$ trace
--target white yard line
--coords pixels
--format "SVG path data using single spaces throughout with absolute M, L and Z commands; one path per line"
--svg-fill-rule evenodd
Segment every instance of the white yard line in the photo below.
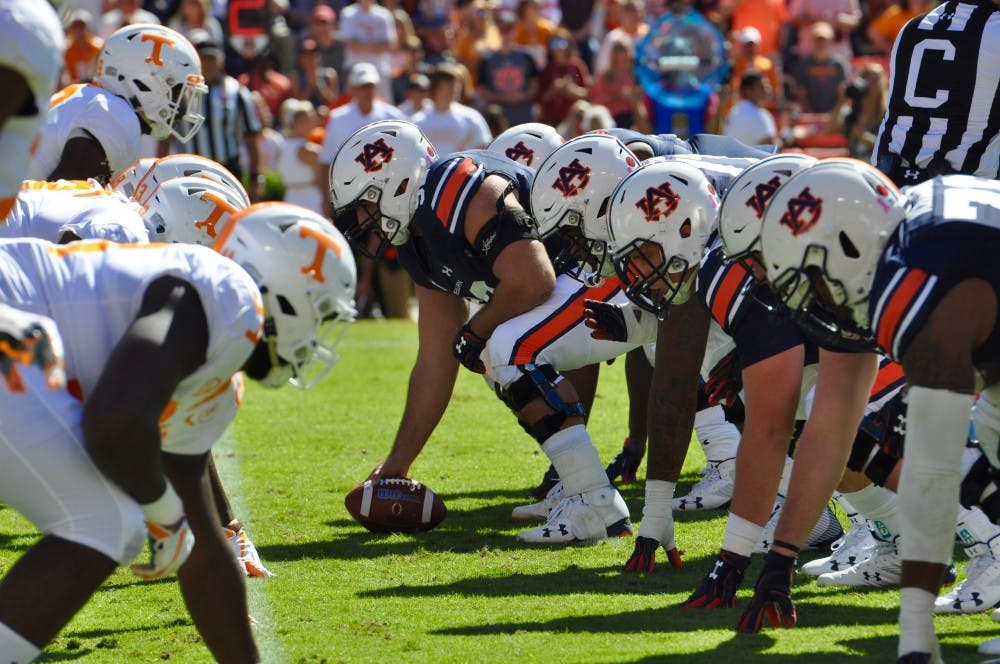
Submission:
M 267 585 L 279 580 L 276 576 L 271 579 L 247 577 L 246 582 L 250 614 L 256 622 L 253 629 L 260 656 L 262 662 L 284 662 L 286 658 L 276 625 L 271 614 L 267 593 Z M 247 532 L 256 545 L 252 515 L 244 498 L 242 490 L 242 477 L 236 452 L 237 442 L 231 431 L 227 430 L 223 437 L 213 445 L 213 455 L 219 475 L 236 517 L 249 526 Z M 262 556 L 262 561 L 266 567 L 268 563 L 266 557 Z

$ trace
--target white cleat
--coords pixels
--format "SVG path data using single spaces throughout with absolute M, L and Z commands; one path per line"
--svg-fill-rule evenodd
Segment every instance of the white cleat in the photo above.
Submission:
M 584 493 L 566 496 L 552 509 L 545 524 L 519 533 L 517 539 L 522 542 L 544 544 L 593 544 L 607 537 L 633 535 L 633 529 L 625 501 L 614 487 L 609 486 Z
M 874 587 L 893 587 L 899 585 L 901 574 L 901 560 L 895 545 L 891 543 L 878 542 L 867 559 L 846 569 L 822 574 L 817 579 L 818 586 Z
M 238 529 L 223 527 L 223 533 L 230 545 L 236 559 L 247 576 L 266 577 L 274 576 L 272 572 L 265 568 L 254 545 L 241 525 Z
M 735 466 L 735 458 L 718 461 L 709 461 L 705 468 L 704 476 L 690 491 L 686 496 L 674 498 L 672 502 L 673 509 L 682 511 L 697 510 L 710 510 L 722 508 L 729 505 L 733 497 Z
M 978 653 L 982 655 L 996 656 L 1000 656 L 1000 638 L 995 638 L 981 644 L 978 649 Z M 990 662 L 983 662 L 985 664 L 989 664 L 1000 660 L 990 660 Z
M 850 528 L 840 540 L 839 546 L 833 550 L 830 556 L 813 560 L 802 565 L 799 571 L 805 575 L 817 577 L 825 573 L 841 571 L 868 559 L 875 547 L 876 542 L 872 536 L 865 519 L 858 517 L 853 517 Z
M 545 498 L 538 502 L 528 505 L 524 505 L 515 507 L 512 512 L 512 518 L 516 520 L 546 520 L 552 509 L 564 498 L 563 483 L 560 481 L 549 490 Z
M 843 535 L 843 530 L 836 516 L 827 505 L 814 526 L 807 539 L 802 551 L 825 549 L 833 542 Z M 752 552 L 764 554 L 768 552 L 774 539 L 774 535 L 780 516 L 785 497 L 779 492 L 769 520 L 765 525 L 760 539 Z
M 948 593 L 936 598 L 934 609 L 936 613 L 975 613 L 989 611 L 1000 603 L 1000 562 L 988 552 L 970 559 L 966 567 L 967 577 Z

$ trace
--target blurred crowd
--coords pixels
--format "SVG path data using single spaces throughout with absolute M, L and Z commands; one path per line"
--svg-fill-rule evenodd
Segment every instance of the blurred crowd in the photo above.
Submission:
M 327 214 L 327 170 L 341 142 L 361 125 L 384 118 L 407 118 L 419 125 L 441 153 L 484 147 L 508 126 L 534 120 L 556 127 L 565 138 L 610 126 L 684 134 L 685 127 L 665 127 L 655 118 L 656 106 L 636 80 L 636 46 L 666 12 L 698 11 L 718 29 L 729 49 L 729 83 L 716 91 L 704 114 L 706 131 L 734 136 L 750 144 L 777 144 L 826 156 L 841 154 L 867 159 L 886 104 L 888 57 L 895 36 L 908 19 L 929 9 L 928 0 L 497 0 L 238 0 L 70 0 L 63 13 L 67 34 L 65 84 L 85 82 L 93 75 L 103 38 L 128 22 L 163 22 L 188 37 L 199 51 L 210 92 L 205 101 L 206 123 L 185 150 L 217 160 L 244 179 L 254 200 L 283 198 Z M 150 155 L 182 151 L 179 145 L 150 144 Z M 406 315 L 405 307 L 388 306 L 393 315 Z M 364 274 L 358 290 L 366 293 Z

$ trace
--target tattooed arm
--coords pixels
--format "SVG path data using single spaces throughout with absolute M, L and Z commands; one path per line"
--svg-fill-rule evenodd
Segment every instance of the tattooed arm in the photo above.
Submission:
M 669 315 L 660 325 L 657 337 L 656 360 L 649 396 L 649 436 L 647 470 L 647 479 L 665 480 L 676 482 L 682 468 L 692 434 L 697 403 L 699 373 L 706 345 L 710 321 L 709 313 L 698 299 L 693 298 L 684 304 L 671 307 Z

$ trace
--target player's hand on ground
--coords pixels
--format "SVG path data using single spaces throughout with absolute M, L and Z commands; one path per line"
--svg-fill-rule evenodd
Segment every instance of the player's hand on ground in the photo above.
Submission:
M 133 564 L 129 568 L 138 576 L 149 581 L 165 577 L 177 571 L 185 562 L 193 550 L 195 539 L 186 517 L 182 517 L 176 523 L 168 525 L 146 522 L 149 547 L 151 553 L 149 562 L 145 564 Z
M 602 340 L 624 342 L 628 340 L 628 333 L 623 306 L 596 300 L 586 299 L 584 303 L 585 307 L 585 325 L 591 329 L 591 336 L 596 339 Z
M 452 353 L 460 362 L 464 366 L 471 371 L 482 374 L 486 373 L 486 368 L 480 356 L 486 345 L 487 340 L 479 336 L 472 330 L 470 323 L 466 323 L 458 332 L 452 343 Z
M 797 620 L 795 608 L 791 596 L 791 571 L 770 566 L 767 557 L 765 563 L 755 587 L 754 596 L 741 616 L 737 626 L 737 631 L 743 633 L 757 633 L 764 625 L 765 621 L 772 627 L 793 627 Z M 772 552 L 768 556 L 777 555 Z
M 398 478 L 405 478 L 409 469 L 408 466 L 403 466 L 397 463 L 390 457 L 381 462 L 371 471 L 366 479 L 375 482 L 381 479 Z
M 637 536 L 633 553 L 623 568 L 623 572 L 647 573 L 652 571 L 655 565 L 655 556 L 660 544 L 658 540 L 642 536 Z M 676 547 L 666 550 L 667 560 L 672 568 L 677 569 L 683 567 L 680 553 Z
M 261 577 L 269 577 L 274 575 L 263 564 L 256 548 L 243 527 L 238 521 L 234 521 L 223 528 L 224 534 L 240 566 L 248 576 Z
M 731 608 L 735 606 L 735 595 L 741 584 L 750 561 L 749 556 L 744 556 L 725 550 L 721 550 L 693 593 L 681 604 L 681 608 Z
M 17 364 L 38 366 L 44 372 L 50 389 L 58 389 L 65 386 L 65 378 L 61 338 L 53 322 L 47 318 L 18 310 L 6 305 L 0 305 L 0 369 L 8 389 L 14 392 L 22 392 L 24 388 Z
M 630 438 L 626 438 L 622 450 L 609 464 L 606 469 L 606 473 L 610 482 L 614 483 L 620 476 L 622 485 L 635 483 L 638 468 L 644 456 L 646 447 L 644 441 L 634 441 Z

